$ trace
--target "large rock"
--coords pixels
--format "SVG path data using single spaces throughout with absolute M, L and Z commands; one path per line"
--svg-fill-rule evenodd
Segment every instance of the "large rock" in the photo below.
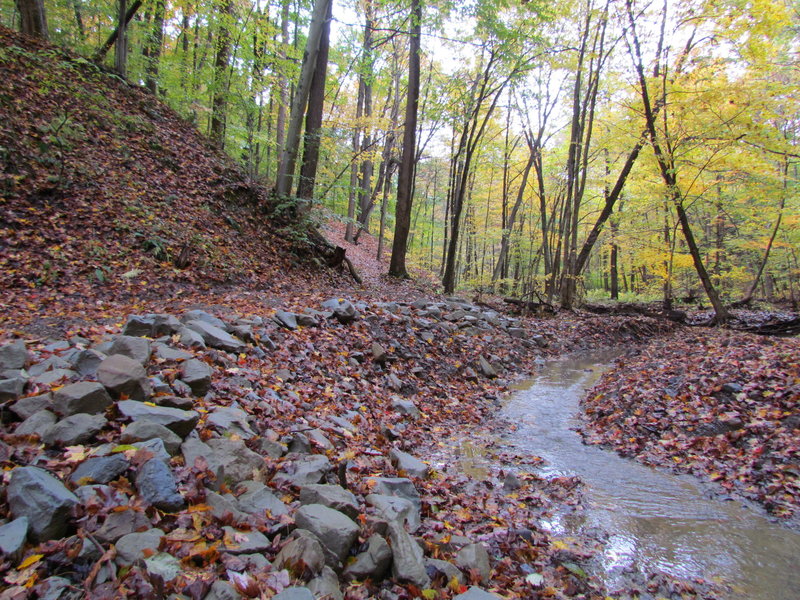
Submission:
M 457 582 L 463 585 L 465 581 L 464 574 L 454 565 L 448 561 L 431 558 L 425 558 L 425 563 L 427 571 L 434 579 L 439 572 L 444 575 L 445 579 L 449 582 L 455 578 Z
M 214 518 L 228 522 L 230 518 L 235 522 L 246 521 L 250 515 L 239 510 L 236 504 L 236 498 L 230 494 L 222 495 L 211 490 L 207 490 L 205 504 L 209 506 L 211 514 Z
M 151 420 L 143 419 L 132 422 L 124 429 L 120 437 L 121 444 L 132 444 L 157 438 L 161 440 L 167 453 L 172 456 L 176 454 L 179 450 L 182 442 L 182 438 L 165 426 Z
M 125 400 L 117 403 L 117 407 L 121 414 L 135 422 L 142 420 L 150 421 L 162 425 L 182 438 L 186 437 L 194 428 L 199 420 L 200 413 L 161 406 L 154 406 L 133 400 Z
M 359 507 L 357 499 L 352 493 L 338 485 L 314 484 L 301 487 L 299 498 L 301 505 L 314 504 L 320 504 L 345 514 L 352 519 L 356 519 L 359 513 Z
M 233 434 L 237 435 L 243 439 L 250 439 L 256 435 L 248 423 L 248 414 L 243 410 L 237 406 L 217 406 L 207 416 L 206 423 L 221 433 L 226 434 Z
M 217 579 L 212 585 L 208 593 L 203 598 L 203 600 L 239 600 L 243 597 L 231 583 Z
M 346 567 L 343 573 L 343 577 L 347 580 L 361 580 L 370 579 L 375 582 L 380 581 L 391 565 L 393 555 L 392 550 L 384 538 L 377 534 L 373 534 L 367 541 L 367 546 L 366 550 L 358 554 L 353 562 Z
M 314 598 L 322 600 L 343 600 L 344 597 L 340 589 L 338 576 L 333 570 L 325 566 L 320 574 L 307 583 L 308 590 L 313 594 Z
M 467 591 L 454 597 L 453 600 L 499 600 L 500 596 L 487 592 L 481 588 L 476 586 L 471 586 Z
M 486 377 L 491 379 L 497 377 L 497 373 L 495 369 L 488 361 L 485 357 L 481 356 L 479 358 L 479 368 L 481 373 Z
M 234 337 L 222 329 L 206 322 L 198 320 L 193 320 L 186 323 L 187 328 L 199 334 L 207 345 L 216 348 L 235 353 L 241 352 L 246 349 L 246 345 L 240 340 Z
M 53 397 L 51 393 L 47 393 L 39 395 L 21 398 L 10 407 L 10 410 L 20 418 L 24 420 L 36 413 L 42 410 L 50 409 L 52 404 Z
M 155 553 L 159 547 L 161 539 L 165 534 L 163 530 L 155 528 L 142 532 L 137 532 L 128 534 L 118 539 L 115 545 L 116 549 L 116 562 L 121 566 L 126 566 L 135 563 L 137 560 L 145 558 L 145 554 Z
M 275 314 L 274 318 L 277 323 L 282 326 L 290 330 L 296 330 L 298 326 L 297 317 L 294 313 L 282 310 L 278 310 Z
M 0 346 L 0 370 L 19 370 L 25 368 L 29 360 L 30 356 L 23 340 L 17 340 Z
M 108 353 L 109 355 L 120 354 L 128 357 L 138 362 L 143 366 L 147 365 L 150 359 L 151 351 L 150 341 L 144 338 L 127 335 L 120 335 L 115 337 Z
M 84 376 L 96 374 L 100 364 L 107 358 L 107 355 L 94 349 L 85 349 L 75 354 L 72 360 L 73 367 L 79 375 Z
M 327 457 L 320 455 L 299 455 L 286 460 L 283 464 L 280 471 L 275 475 L 274 480 L 277 483 L 286 483 L 300 487 L 312 484 L 319 483 L 328 472 L 332 469 L 332 465 Z
M 274 566 L 278 569 L 287 569 L 296 577 L 307 580 L 320 574 L 325 565 L 325 554 L 319 539 L 309 531 L 301 529 L 297 529 L 292 532 L 287 541 L 274 560 Z
M 17 399 L 21 396 L 24 390 L 27 380 L 25 377 L 18 376 L 5 379 L 0 379 L 0 402 L 4 402 Z
M 252 480 L 255 473 L 264 468 L 264 460 L 261 456 L 247 448 L 243 441 L 224 438 L 211 439 L 207 444 L 192 436 L 182 443 L 181 449 L 186 465 L 192 466 L 197 458 L 204 458 L 208 464 L 209 469 L 216 474 L 220 483 L 224 482 L 231 486 L 246 480 Z
M 185 323 L 193 321 L 200 321 L 206 323 L 223 330 L 228 331 L 228 325 L 222 320 L 205 311 L 197 309 L 186 311 L 181 316 L 181 320 Z
M 107 423 L 107 419 L 102 415 L 97 414 L 93 415 L 82 413 L 78 413 L 65 418 L 57 422 L 51 427 L 44 432 L 41 436 L 42 441 L 49 445 L 62 445 L 67 446 L 85 443 L 89 441 L 100 432 Z
M 265 535 L 256 530 L 247 531 L 233 528 L 229 526 L 223 527 L 224 535 L 223 543 L 225 547 L 225 551 L 231 554 L 239 554 L 262 553 L 271 547 L 271 543 Z
M 103 385 L 96 382 L 80 382 L 65 386 L 56 391 L 53 396 L 53 410 L 63 416 L 73 415 L 77 413 L 83 413 L 94 414 L 103 413 L 107 407 L 111 405 L 113 401 Z
M 414 484 L 409 478 L 368 477 L 366 481 L 373 493 L 382 495 L 393 496 L 407 499 L 415 506 L 417 510 L 421 510 L 421 502 L 419 494 Z
M 150 459 L 140 467 L 136 477 L 136 486 L 139 493 L 145 501 L 163 511 L 172 512 L 178 511 L 185 507 L 185 502 L 182 496 L 178 493 L 176 480 L 170 468 L 163 461 L 156 459 Z
M 211 384 L 213 371 L 209 365 L 197 359 L 190 359 L 182 363 L 181 368 L 181 380 L 188 384 L 192 391 L 197 396 L 204 396 L 210 388 Z
M 151 394 L 150 382 L 142 365 L 134 359 L 120 354 L 108 356 L 98 367 L 97 374 L 99 381 L 117 397 L 126 396 L 135 400 L 147 400 Z
M 273 596 L 273 600 L 314 600 L 314 596 L 310 590 L 306 587 L 293 586 L 285 588 L 283 591 Z
M 390 496 L 379 494 L 369 494 L 366 498 L 367 503 L 375 508 L 377 515 L 387 521 L 393 521 L 407 525 L 410 531 L 416 531 L 419 527 L 421 523 L 420 509 L 406 498 L 395 496 Z
M 29 527 L 29 519 L 25 515 L 1 526 L 0 527 L 0 556 L 7 557 L 14 559 L 18 558 L 23 550 Z
M 332 316 L 336 318 L 341 324 L 348 324 L 357 318 L 358 313 L 355 307 L 350 301 L 336 298 L 325 301 L 322 304 L 323 308 L 332 312 Z
M 298 527 L 309 530 L 319 539 L 322 544 L 339 562 L 343 561 L 359 534 L 359 526 L 344 514 L 320 504 L 303 505 L 295 514 L 295 521 Z
M 420 418 L 420 413 L 413 401 L 394 396 L 392 399 L 392 408 L 400 414 L 408 416 L 415 420 Z
M 266 486 L 262 483 L 254 481 L 246 481 L 237 486 L 236 492 L 240 494 L 236 497 L 239 509 L 247 513 L 262 516 L 269 514 L 273 517 L 277 517 L 288 513 L 288 507 Z
M 395 448 L 390 451 L 390 461 L 400 474 L 404 474 L 415 477 L 424 478 L 428 475 L 428 466 L 423 462 L 412 455 Z
M 138 336 L 157 337 L 176 334 L 182 325 L 175 316 L 167 314 L 147 314 L 145 315 L 129 315 L 122 333 L 129 336 Z
M 6 494 L 12 518 L 27 517 L 29 521 L 31 538 L 37 542 L 64 537 L 68 528 L 72 509 L 78 502 L 78 498 L 64 486 L 61 482 L 46 471 L 37 467 L 18 467 L 12 471 Z
M 98 530 L 94 532 L 95 537 L 102 543 L 113 543 L 124 536 L 134 532 L 148 528 L 151 524 L 149 518 L 145 515 L 143 511 L 130 507 L 126 510 L 121 510 L 109 513 L 102 525 Z
M 431 582 L 427 574 L 422 550 L 415 540 L 406 532 L 402 525 L 390 521 L 388 529 L 393 555 L 392 568 L 392 575 L 400 581 L 411 583 L 422 589 L 428 588 Z
M 166 582 L 172 581 L 178 577 L 183 573 L 183 568 L 179 559 L 167 553 L 161 552 L 144 559 L 145 566 L 149 574 L 158 576 Z
M 123 454 L 114 454 L 114 455 L 99 457 L 93 457 L 86 460 L 77 467 L 70 477 L 70 482 L 76 485 L 83 485 L 94 483 L 105 484 L 117 478 L 129 468 L 129 462 Z
M 481 582 L 485 584 L 489 581 L 490 570 L 489 556 L 484 546 L 478 543 L 474 543 L 463 547 L 456 555 L 454 563 L 466 572 L 475 571 L 480 575 Z
M 164 343 L 156 342 L 154 345 L 154 350 L 156 357 L 165 361 L 180 361 L 187 360 L 193 357 L 193 355 L 185 351 L 174 348 Z

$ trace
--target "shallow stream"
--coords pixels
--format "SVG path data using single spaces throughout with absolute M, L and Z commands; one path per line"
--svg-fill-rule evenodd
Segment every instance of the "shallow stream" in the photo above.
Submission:
M 538 376 L 513 395 L 504 410 L 505 416 L 517 424 L 517 430 L 504 437 L 502 442 L 528 454 L 541 456 L 546 462 L 539 472 L 547 476 L 578 475 L 585 484 L 585 510 L 579 522 L 572 518 L 557 518 L 547 525 L 558 533 L 573 533 L 582 528 L 598 528 L 608 533 L 601 568 L 609 585 L 621 584 L 625 573 L 635 569 L 664 572 L 684 578 L 700 577 L 730 586 L 733 598 L 756 600 L 797 600 L 800 596 L 800 534 L 770 521 L 755 508 L 738 502 L 712 498 L 706 485 L 690 475 L 677 475 L 645 466 L 600 447 L 584 445 L 576 429 L 580 401 L 618 353 L 602 352 L 547 363 Z

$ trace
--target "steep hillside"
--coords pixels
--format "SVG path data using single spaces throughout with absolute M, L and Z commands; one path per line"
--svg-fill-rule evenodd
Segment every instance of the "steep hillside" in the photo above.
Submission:
M 275 224 L 264 216 L 265 191 L 250 183 L 233 163 L 185 121 L 151 95 L 85 60 L 0 27 L 0 260 L 0 287 L 5 290 L 4 312 L 31 304 L 38 306 L 88 295 L 120 301 L 126 298 L 168 297 L 181 291 L 228 283 L 262 290 L 267 282 L 279 286 L 293 259 L 286 240 L 276 237 Z

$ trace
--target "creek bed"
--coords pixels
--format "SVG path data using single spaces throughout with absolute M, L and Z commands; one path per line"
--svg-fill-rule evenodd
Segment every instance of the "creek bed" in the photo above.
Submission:
M 578 476 L 585 484 L 584 510 L 578 518 L 573 514 L 555 518 L 546 525 L 558 533 L 568 534 L 590 529 L 604 531 L 607 535 L 598 572 L 612 589 L 637 570 L 643 573 L 658 571 L 686 579 L 698 577 L 728 586 L 731 592 L 730 598 L 758 600 L 795 600 L 800 597 L 800 534 L 771 521 L 758 509 L 740 502 L 713 498 L 706 485 L 690 475 L 677 475 L 640 464 L 601 447 L 585 445 L 576 430 L 581 399 L 620 352 L 604 351 L 548 362 L 537 377 L 518 388 L 504 408 L 504 416 L 517 425 L 516 430 L 504 436 L 499 444 L 513 447 L 520 453 L 541 456 L 546 462 L 538 471 L 543 476 Z

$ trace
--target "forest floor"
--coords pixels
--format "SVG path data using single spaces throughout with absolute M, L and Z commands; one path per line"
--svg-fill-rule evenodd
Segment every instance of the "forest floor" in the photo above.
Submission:
M 375 260 L 376 240 L 367 234 L 357 247 L 343 242 L 339 223 L 322 227 L 333 243 L 343 245 L 365 281 L 356 286 L 346 274 L 321 268 L 304 249 L 303 231 L 264 215 L 268 195 L 175 114 L 142 91 L 73 56 L 0 28 L 0 166 L 0 345 L 23 339 L 28 353 L 25 390 L 3 396 L 0 455 L 4 467 L 2 517 L 15 517 L 8 491 L 16 466 L 39 465 L 76 490 L 69 478 L 89 459 L 100 458 L 105 444 L 119 444 L 128 424 L 115 405 L 106 411 L 102 429 L 73 444 L 42 443 L 37 435 L 18 435 L 31 407 L 75 380 L 95 381 L 94 375 L 78 376 L 67 364 L 76 351 L 104 347 L 121 333 L 129 315 L 207 310 L 232 327 L 247 323 L 258 328 L 240 353 L 188 346 L 174 336 L 161 342 L 200 360 L 212 370 L 211 389 L 203 395 L 186 392 L 180 359 L 146 358 L 147 373 L 190 402 L 202 417 L 195 427 L 199 440 L 226 439 L 208 416 L 221 408 L 241 407 L 256 434 L 247 444 L 298 442 L 297 433 L 323 431 L 310 450 L 345 469 L 339 477 L 357 497 L 360 532 L 350 554 L 364 551 L 374 527 L 368 477 L 407 475 L 387 457 L 393 448 L 425 458 L 496 425 L 499 402 L 514 380 L 536 371 L 538 361 L 576 351 L 618 345 L 643 348 L 606 377 L 588 399 L 586 437 L 643 460 L 701 474 L 724 489 L 758 500 L 777 517 L 789 517 L 798 510 L 798 341 L 680 326 L 656 318 L 564 312 L 548 319 L 513 313 L 498 298 L 445 301 L 431 276 L 415 271 L 413 281 L 396 281 L 385 276 L 386 263 Z M 309 579 L 307 569 L 282 568 L 275 562 L 301 503 L 298 488 L 269 478 L 292 467 L 288 455 L 265 458 L 262 479 L 288 508 L 279 518 L 247 517 L 234 525 L 270 537 L 262 552 L 274 565 L 251 568 L 219 539 L 231 517 L 203 512 L 214 474 L 176 454 L 169 464 L 188 507 L 167 511 L 148 505 L 135 485 L 148 456 L 125 449 L 129 470 L 111 483 L 132 509 L 110 500 L 79 509 L 62 537 L 29 540 L 0 560 L 1 599 L 30 597 L 33 586 L 43 598 L 48 585 L 94 597 L 158 597 L 167 590 L 191 598 L 225 598 L 216 581 L 243 597 L 265 597 Z M 451 457 L 453 468 L 412 478 L 419 493 L 422 522 L 415 533 L 427 557 L 461 565 L 455 575 L 427 561 L 427 576 L 341 583 L 346 598 L 452 598 L 474 583 L 505 598 L 715 598 L 715 586 L 658 575 L 613 591 L 581 568 L 600 548 L 595 537 L 561 539 L 538 524 L 566 507 L 581 510 L 580 486 L 572 479 L 537 477 L 535 457 L 505 456 L 508 465 L 476 483 Z M 154 562 L 116 568 L 115 539 L 108 530 L 115 514 L 137 513 L 130 530 L 158 527 L 167 534 L 158 550 L 179 560 L 180 574 L 172 577 Z M 358 306 L 358 318 L 345 324 L 316 312 L 332 297 Z M 491 572 L 458 554 L 469 542 L 480 542 L 489 550 Z M 311 315 L 308 325 L 292 329 L 277 324 L 278 310 Z M 398 400 L 411 400 L 421 415 L 416 420 L 398 412 Z M 507 474 L 522 465 L 532 468 L 507 484 Z M 471 326 L 475 314 L 502 325 Z M 99 555 L 74 545 L 79 542 L 99 546 Z M 347 415 L 350 427 L 334 419 Z

